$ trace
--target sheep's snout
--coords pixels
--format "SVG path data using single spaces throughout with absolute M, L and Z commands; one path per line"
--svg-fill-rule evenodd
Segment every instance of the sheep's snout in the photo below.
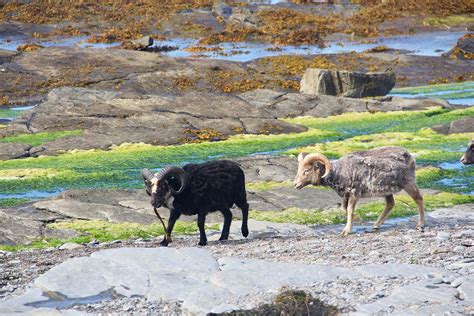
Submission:
M 304 187 L 305 186 L 304 183 L 300 182 L 299 183 L 299 179 L 295 179 L 293 184 L 295 188 L 299 190 L 300 189 Z

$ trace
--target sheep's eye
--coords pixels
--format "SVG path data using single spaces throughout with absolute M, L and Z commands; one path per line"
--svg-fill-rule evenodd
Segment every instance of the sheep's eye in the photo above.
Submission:
M 308 174 L 310 170 L 309 169 L 305 169 L 303 172 L 304 175 Z

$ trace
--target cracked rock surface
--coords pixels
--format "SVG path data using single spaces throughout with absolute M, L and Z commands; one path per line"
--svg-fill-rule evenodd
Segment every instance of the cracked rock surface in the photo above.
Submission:
M 280 93 L 268 90 L 257 90 L 237 95 L 228 95 L 204 92 L 192 92 L 182 95 L 148 95 L 81 88 L 59 88 L 50 92 L 45 101 L 29 111 L 0 131 L 0 136 L 14 135 L 18 133 L 33 133 L 72 130 L 82 130 L 80 135 L 68 136 L 31 148 L 20 144 L 4 145 L 6 154 L 0 155 L 0 159 L 8 159 L 31 155 L 52 155 L 74 149 L 108 148 L 126 142 L 136 143 L 141 142 L 157 145 L 167 145 L 183 143 L 189 130 L 201 130 L 211 127 L 220 134 L 215 140 L 224 139 L 228 136 L 240 133 L 257 134 L 268 131 L 274 134 L 300 132 L 307 131 L 306 127 L 285 122 L 277 119 L 290 116 L 305 115 L 324 117 L 349 112 L 386 111 L 413 109 L 422 109 L 432 106 L 440 106 L 449 107 L 446 102 L 433 100 L 411 100 L 399 98 L 389 98 L 384 101 L 306 95 L 291 93 Z

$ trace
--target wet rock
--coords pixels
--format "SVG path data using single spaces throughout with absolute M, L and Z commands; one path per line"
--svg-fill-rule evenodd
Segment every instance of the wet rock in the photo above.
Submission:
M 4 160 L 21 158 L 30 156 L 29 155 L 29 150 L 31 147 L 30 145 L 19 143 L 0 143 L 0 160 Z
M 373 96 L 382 96 L 388 94 L 395 84 L 395 72 L 375 73 L 364 73 L 343 71 L 322 69 L 308 68 L 304 74 L 300 84 L 300 93 L 322 95 L 331 95 L 358 98 Z

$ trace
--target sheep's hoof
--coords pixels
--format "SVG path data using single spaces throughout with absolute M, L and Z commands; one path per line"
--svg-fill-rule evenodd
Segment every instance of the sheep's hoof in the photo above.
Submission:
M 245 238 L 246 237 L 249 235 L 249 231 L 248 228 L 242 228 L 242 234 Z
M 375 226 L 374 224 L 373 229 L 375 230 L 379 230 L 380 228 L 380 226 Z
M 417 230 L 421 232 L 424 232 L 424 225 L 422 225 L 418 224 L 416 227 Z
M 160 242 L 160 245 L 164 247 L 167 247 L 169 243 L 169 241 L 168 240 L 164 240 Z
M 219 239 L 219 241 L 221 241 L 228 240 L 228 236 L 221 236 Z
M 206 246 L 207 244 L 207 240 L 202 240 L 200 241 L 199 241 L 198 245 L 201 246 Z
M 345 237 L 346 236 L 350 234 L 351 232 L 351 230 L 345 228 L 345 230 L 344 228 L 341 234 L 341 235 Z

